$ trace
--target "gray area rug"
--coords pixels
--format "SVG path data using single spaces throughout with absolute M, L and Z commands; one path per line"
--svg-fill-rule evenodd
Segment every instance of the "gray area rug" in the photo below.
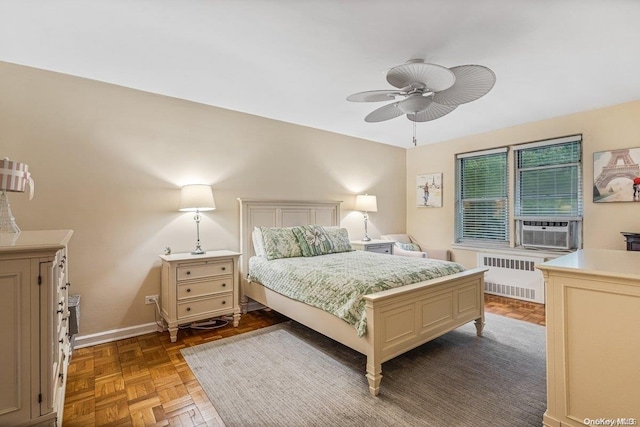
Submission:
M 227 426 L 509 426 L 540 426 L 546 406 L 545 365 L 545 328 L 540 326 L 487 313 L 484 338 L 476 337 L 473 322 L 383 364 L 383 377 L 379 397 L 369 395 L 365 372 L 366 357 L 293 321 L 182 350 L 185 359 Z

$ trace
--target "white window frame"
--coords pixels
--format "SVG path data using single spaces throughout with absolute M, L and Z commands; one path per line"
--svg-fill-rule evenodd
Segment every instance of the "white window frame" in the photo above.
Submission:
M 455 242 L 459 244 L 489 244 L 497 246 L 508 246 L 510 239 L 509 214 L 510 203 L 509 202 L 509 176 L 508 147 L 501 147 L 493 149 L 460 154 L 456 155 L 456 207 L 455 230 Z M 472 158 L 476 158 L 495 155 L 496 154 L 503 154 L 505 175 L 499 178 L 504 181 L 505 194 L 498 196 L 493 196 L 471 199 L 464 199 L 463 178 L 462 176 L 464 163 Z M 502 217 L 501 229 L 491 228 L 485 237 L 465 233 L 466 226 L 465 221 L 465 203 L 478 204 L 479 203 L 496 203 L 497 209 L 497 218 Z M 490 224 L 493 228 L 497 223 L 494 221 Z
M 583 211 L 583 195 L 584 191 L 583 186 L 582 149 L 582 135 L 573 135 L 567 137 L 545 140 L 513 146 L 515 175 L 514 216 L 515 220 L 547 220 L 551 221 L 560 220 L 570 220 L 577 221 L 582 219 Z M 522 209 L 523 203 L 522 184 L 521 180 L 524 173 L 536 170 L 556 170 L 561 168 L 568 168 L 577 169 L 577 178 L 575 192 L 577 196 L 577 203 L 576 212 L 565 214 L 558 211 L 554 213 L 536 213 L 523 214 Z M 580 155 L 577 162 L 569 163 L 560 163 L 544 166 L 525 168 L 519 168 L 519 157 L 523 151 L 545 147 L 551 147 L 564 144 L 577 142 L 580 146 Z M 550 195 L 551 198 L 556 195 Z
M 539 141 L 513 146 L 514 156 L 514 178 L 515 191 L 514 198 L 515 240 L 516 246 L 521 246 L 522 232 L 525 221 L 546 224 L 551 224 L 559 222 L 569 222 L 569 236 L 571 248 L 578 249 L 582 247 L 582 223 L 584 204 L 583 150 L 582 135 L 578 134 L 565 137 Z M 553 213 L 527 214 L 522 213 L 523 198 L 521 182 L 523 172 L 539 169 L 556 169 L 561 167 L 577 168 L 577 177 L 575 193 L 577 197 L 577 206 L 576 211 L 565 214 L 558 212 Z M 570 143 L 579 142 L 580 150 L 580 155 L 577 162 L 558 164 L 536 168 L 519 168 L 519 154 L 524 150 Z

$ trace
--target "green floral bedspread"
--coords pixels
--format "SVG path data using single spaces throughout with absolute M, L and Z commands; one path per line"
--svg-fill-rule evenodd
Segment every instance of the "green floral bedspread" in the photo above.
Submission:
M 460 272 L 464 270 L 461 264 L 436 260 L 395 256 L 362 251 L 347 252 L 309 257 L 299 257 L 268 260 L 263 257 L 252 257 L 249 261 L 249 279 L 258 282 L 277 292 L 328 312 L 344 320 L 355 327 L 359 336 L 365 335 L 366 327 L 366 309 L 363 295 L 436 278 Z

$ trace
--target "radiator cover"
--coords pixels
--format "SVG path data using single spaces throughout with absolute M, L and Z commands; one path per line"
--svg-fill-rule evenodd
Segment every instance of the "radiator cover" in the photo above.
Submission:
M 477 253 L 477 262 L 479 267 L 485 266 L 489 268 L 485 275 L 485 293 L 545 304 L 545 297 L 544 280 L 542 274 L 539 270 L 535 269 L 535 265 L 544 262 L 544 258 L 540 257 L 516 256 L 491 253 Z

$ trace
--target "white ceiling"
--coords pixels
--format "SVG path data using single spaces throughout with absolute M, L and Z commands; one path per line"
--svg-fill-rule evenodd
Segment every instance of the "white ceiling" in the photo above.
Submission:
M 354 92 L 392 88 L 385 80 L 385 71 L 414 57 L 448 67 L 467 64 L 486 65 L 497 74 L 496 86 L 484 98 L 462 106 L 441 119 L 417 124 L 418 145 L 422 145 L 514 125 L 640 99 L 640 0 L 51 0 L 0 0 L 0 60 L 120 85 L 403 147 L 411 147 L 412 123 L 404 117 L 373 124 L 364 122 L 364 117 L 381 103 L 350 103 L 344 99 Z

